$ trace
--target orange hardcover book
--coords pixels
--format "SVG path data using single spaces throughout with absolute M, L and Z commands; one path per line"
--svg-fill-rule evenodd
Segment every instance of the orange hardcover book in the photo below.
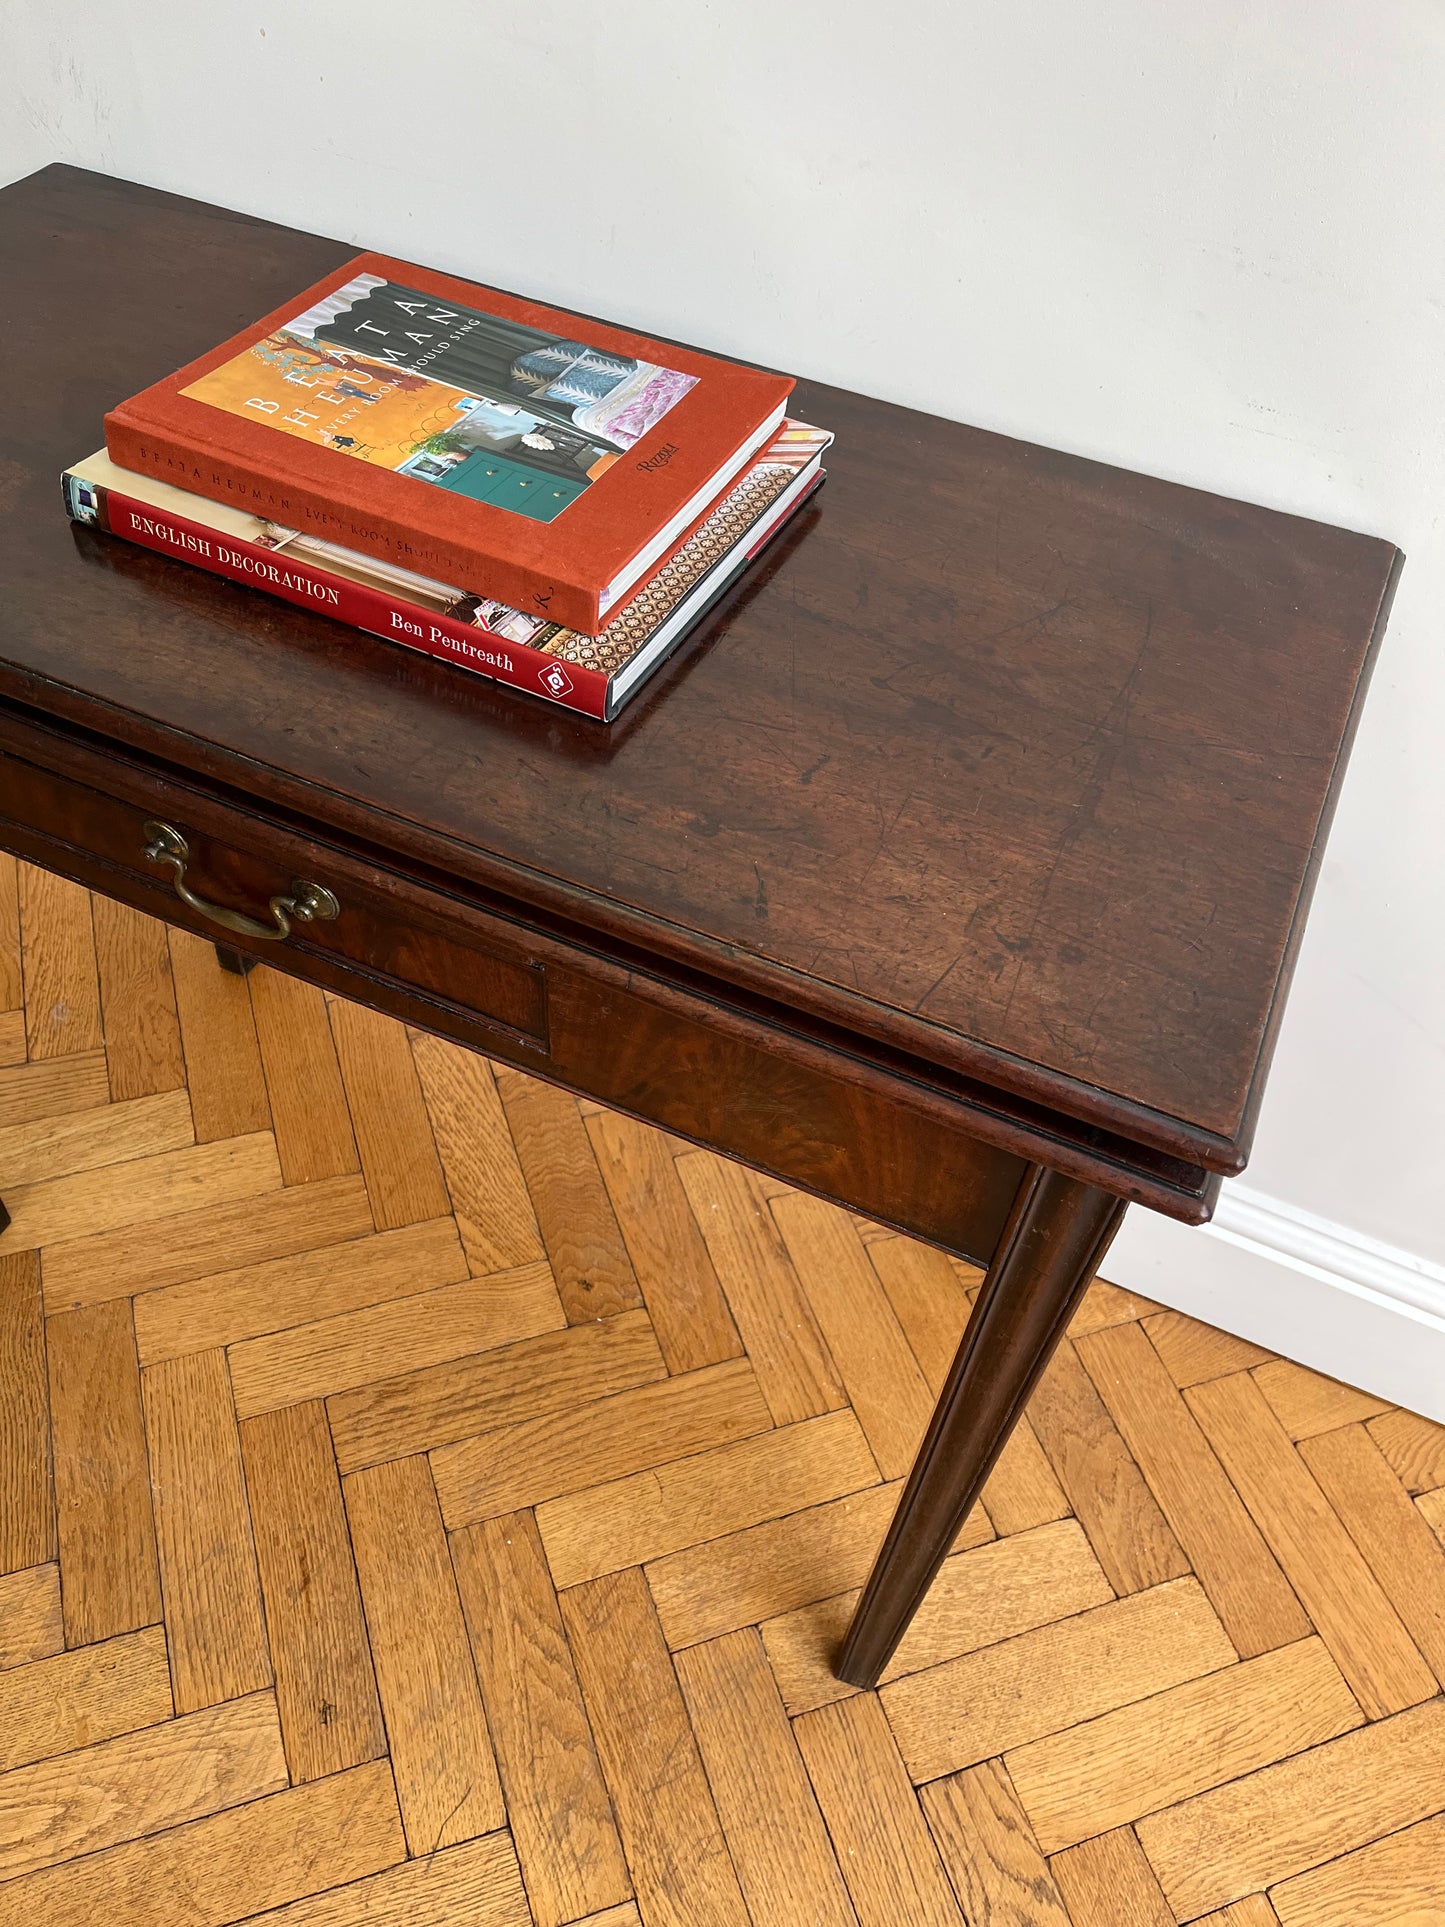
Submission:
M 726 489 L 780 424 L 793 382 L 394 260 L 364 253 L 211 352 L 120 405 L 105 418 L 106 447 L 115 464 L 590 634 L 597 634 L 641 588 L 683 531 Z

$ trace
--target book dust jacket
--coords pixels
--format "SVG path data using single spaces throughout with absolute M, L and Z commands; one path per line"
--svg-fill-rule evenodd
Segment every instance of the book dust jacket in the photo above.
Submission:
M 119 466 L 593 635 L 635 595 L 679 535 L 723 495 L 781 423 L 791 380 L 381 256 L 362 254 L 218 347 L 112 410 L 105 421 L 108 452 Z

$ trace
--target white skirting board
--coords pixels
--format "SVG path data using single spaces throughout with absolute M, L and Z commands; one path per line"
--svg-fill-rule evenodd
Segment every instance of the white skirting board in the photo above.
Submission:
M 1102 1269 L 1108 1280 L 1438 1421 L 1445 1422 L 1445 1268 L 1236 1183 L 1225 1185 L 1213 1223 L 1196 1230 L 1139 1207 L 1131 1209 Z

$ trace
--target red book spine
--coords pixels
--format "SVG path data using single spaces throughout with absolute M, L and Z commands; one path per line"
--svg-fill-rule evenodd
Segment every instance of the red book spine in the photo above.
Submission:
M 171 556 L 337 620 L 600 719 L 605 715 L 607 676 L 507 640 L 285 555 L 284 550 L 272 551 L 106 489 L 100 491 L 107 530 L 141 546 Z

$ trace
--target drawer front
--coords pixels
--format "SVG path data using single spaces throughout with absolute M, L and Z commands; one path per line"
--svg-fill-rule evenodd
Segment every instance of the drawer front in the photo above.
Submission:
M 361 975 L 349 994 L 386 1004 L 386 991 L 433 1000 L 478 1027 L 507 1034 L 545 1053 L 548 1027 L 546 962 L 504 920 L 298 835 L 211 797 L 120 764 L 103 791 L 11 754 L 0 753 L 0 819 L 43 840 L 36 859 L 63 870 L 66 849 L 116 875 L 96 879 L 93 886 L 136 900 L 133 892 L 115 887 L 123 877 L 142 892 L 146 908 L 276 965 L 345 989 L 345 981 L 324 968 Z M 167 847 L 186 852 L 181 882 L 198 903 L 275 928 L 271 900 L 291 898 L 295 884 L 318 885 L 335 900 L 335 914 L 310 921 L 293 916 L 290 936 L 274 942 L 248 935 L 176 896 L 176 862 L 149 858 L 160 825 L 180 839 Z
M 289 972 L 513 1064 L 986 1264 L 992 1254 L 1027 1160 L 994 1141 L 984 1115 L 785 1027 L 535 930 L 278 824 L 221 795 L 92 748 L 66 752 L 66 774 L 5 746 L 20 735 L 14 719 L 0 714 L 0 846 Z M 335 894 L 335 918 L 295 924 L 287 940 L 269 943 L 238 935 L 174 895 L 172 867 L 147 858 L 160 821 L 186 839 L 186 887 L 205 903 L 264 919 L 270 899 L 309 882 Z M 44 737 L 36 757 L 56 753 Z

